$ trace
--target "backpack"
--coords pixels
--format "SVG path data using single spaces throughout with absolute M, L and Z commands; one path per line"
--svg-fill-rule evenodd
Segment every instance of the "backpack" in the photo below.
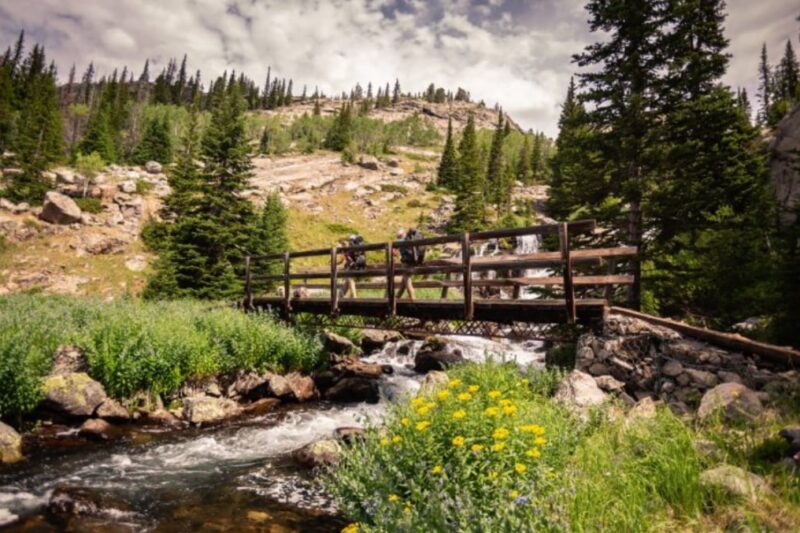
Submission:
M 346 268 L 353 270 L 362 270 L 366 268 L 366 254 L 362 251 L 349 251 L 345 253 L 346 261 Z M 359 235 L 353 235 L 348 240 L 348 244 L 351 246 L 359 246 L 364 244 L 364 239 Z
M 406 265 L 420 265 L 424 263 L 425 253 L 426 253 L 425 246 L 416 246 L 412 247 L 400 248 L 400 254 L 401 262 Z M 415 229 L 411 229 L 406 235 L 404 239 L 406 241 L 410 241 L 419 240 L 423 238 L 422 234 Z

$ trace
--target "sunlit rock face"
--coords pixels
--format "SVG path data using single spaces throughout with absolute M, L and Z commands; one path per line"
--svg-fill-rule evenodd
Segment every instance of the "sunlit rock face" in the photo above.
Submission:
M 781 212 L 781 219 L 784 224 L 792 224 L 797 216 L 794 208 L 800 201 L 800 106 L 798 106 L 778 124 L 773 137 L 769 145 L 770 157 L 770 170 L 772 185 L 779 203 Z

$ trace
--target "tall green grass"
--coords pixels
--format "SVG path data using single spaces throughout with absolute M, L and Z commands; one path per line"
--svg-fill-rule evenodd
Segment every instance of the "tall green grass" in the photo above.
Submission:
M 101 382 L 112 396 L 123 398 L 140 391 L 167 394 L 176 390 L 187 380 L 240 370 L 311 370 L 320 363 L 322 350 L 319 340 L 277 323 L 271 317 L 260 314 L 247 315 L 236 310 L 193 301 L 169 302 L 150 302 L 123 300 L 107 303 L 100 300 L 50 296 L 16 295 L 0 299 L 0 416 L 20 416 L 34 408 L 41 399 L 40 378 L 49 371 L 53 353 L 60 344 L 76 344 L 84 351 L 91 376 Z

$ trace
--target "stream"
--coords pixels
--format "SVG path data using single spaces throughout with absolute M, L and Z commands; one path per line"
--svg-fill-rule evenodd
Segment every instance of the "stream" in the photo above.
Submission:
M 286 405 L 262 417 L 252 418 L 214 428 L 173 431 L 156 430 L 135 432 L 121 442 L 106 444 L 87 443 L 65 449 L 53 448 L 35 454 L 20 465 L 0 469 L 0 529 L 11 531 L 65 531 L 65 526 L 46 509 L 55 489 L 67 487 L 78 494 L 88 494 L 92 502 L 101 502 L 99 511 L 69 520 L 69 531 L 179 531 L 202 530 L 231 531 L 249 530 L 321 532 L 338 531 L 347 523 L 337 515 L 336 507 L 308 470 L 298 467 L 290 457 L 292 451 L 320 438 L 330 437 L 336 428 L 380 423 L 389 403 L 416 392 L 424 376 L 413 371 L 414 357 L 421 341 L 403 341 L 388 344 L 380 351 L 362 359 L 368 362 L 393 365 L 394 373 L 380 379 L 381 402 L 374 404 L 331 404 L 324 402 Z M 469 337 L 449 337 L 451 349 L 457 347 L 468 361 L 483 362 L 489 356 L 515 362 L 522 368 L 543 365 L 544 354 L 541 342 L 520 343 Z

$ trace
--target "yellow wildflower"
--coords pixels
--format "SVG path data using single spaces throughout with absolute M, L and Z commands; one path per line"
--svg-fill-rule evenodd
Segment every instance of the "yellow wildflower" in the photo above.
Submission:
M 389 443 L 389 439 L 384 437 L 385 438 L 381 438 L 379 442 L 381 446 L 387 446 Z
M 529 384 L 529 380 L 527 378 L 523 378 L 520 383 L 522 384 L 520 385 L 527 386 Z
M 436 475 L 441 474 L 442 470 L 443 470 L 441 465 L 436 465 L 431 471 L 431 473 Z
M 498 398 L 501 394 L 502 393 L 498 390 L 491 390 L 487 394 L 490 399 L 494 399 Z
M 488 478 L 491 480 L 493 480 L 497 478 L 498 477 L 498 473 L 495 471 L 490 471 L 488 474 Z
M 503 413 L 506 415 L 512 415 L 516 414 L 517 411 L 517 407 L 513 405 L 503 406 Z
M 409 514 L 410 514 L 412 509 L 411 506 L 410 502 L 406 502 L 404 508 L 404 513 Z
M 462 419 L 466 417 L 466 413 L 465 411 L 460 409 L 460 410 L 453 412 L 452 417 L 453 419 L 458 420 Z
M 483 450 L 484 446 L 480 444 L 473 444 L 471 447 L 471 451 L 475 452 L 479 452 Z
M 545 431 L 543 427 L 539 425 L 535 424 L 531 424 L 529 425 L 524 425 L 519 428 L 522 432 L 532 433 L 538 436 L 543 435 Z
M 536 459 L 534 458 L 539 458 L 541 455 L 540 449 L 536 448 L 530 448 L 526 453 L 527 456 Z
M 556 478 L 556 474 L 555 473 L 551 471 L 550 473 L 549 471 L 547 475 L 549 479 L 554 479 Z
M 542 436 L 545 432 L 545 428 L 542 428 L 544 427 L 538 425 L 534 425 L 534 428 L 533 433 L 538 436 Z
M 498 439 L 504 439 L 508 437 L 509 433 L 509 431 L 505 428 L 500 427 L 502 428 L 497 428 L 493 433 L 493 438 Z
M 495 452 L 499 452 L 505 449 L 505 442 L 501 441 L 494 444 L 491 449 Z
M 397 444 L 401 442 L 402 440 L 402 439 L 399 435 L 395 435 L 392 439 L 392 443 Z
M 547 441 L 545 438 L 541 437 L 536 437 L 534 440 L 534 444 L 535 444 L 538 446 L 543 446 L 545 445 Z
M 480 390 L 480 386 L 478 385 L 472 385 L 468 387 L 468 391 L 471 393 L 475 393 L 479 391 Z
M 399 500 L 400 499 L 398 495 L 394 494 L 390 494 L 388 497 L 388 501 L 391 502 L 395 502 Z
M 424 399 L 420 397 L 415 397 L 411 402 L 412 405 L 415 406 L 419 406 L 423 404 L 424 403 Z
M 409 424 L 409 419 L 404 417 L 400 421 L 401 425 L 406 426 Z
M 416 424 L 416 427 L 417 431 L 423 431 L 429 427 L 431 425 L 430 421 L 424 420 Z
M 515 466 L 515 471 L 520 474 L 524 473 L 527 469 L 526 465 L 525 465 L 521 463 L 517 463 Z
M 463 436 L 457 436 L 452 439 L 452 444 L 457 447 L 464 446 L 462 445 L 466 442 Z
M 421 406 L 416 411 L 419 416 L 425 416 L 429 413 L 430 409 L 428 406 Z
M 511 490 L 509 493 L 509 497 L 512 499 L 516 499 L 519 495 L 519 492 L 516 490 Z
M 512 401 L 508 399 L 501 399 L 499 402 L 500 405 L 504 407 L 512 404 Z
M 454 379 L 449 382 L 448 387 L 453 388 L 457 388 L 462 384 L 462 380 L 458 379 Z
M 359 525 L 356 523 L 351 523 L 341 530 L 341 533 L 358 533 L 359 529 Z
M 469 401 L 472 397 L 473 396 L 469 393 L 464 392 L 466 393 L 461 393 L 457 395 L 457 399 L 460 401 Z
M 437 398 L 440 400 L 444 400 L 450 397 L 450 392 L 447 390 L 442 390 L 437 393 Z
M 494 417 L 498 416 L 499 412 L 497 408 L 495 407 L 489 407 L 485 409 L 484 414 L 489 417 Z

